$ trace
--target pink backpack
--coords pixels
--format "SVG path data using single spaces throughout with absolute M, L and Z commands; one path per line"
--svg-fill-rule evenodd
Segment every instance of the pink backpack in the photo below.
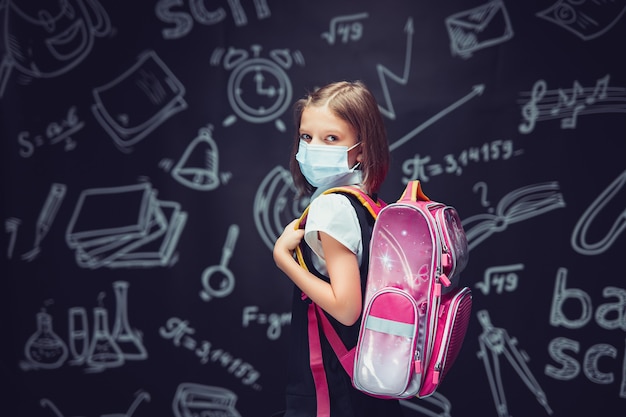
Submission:
M 356 187 L 342 187 L 331 189 L 325 193 L 338 192 L 354 194 L 375 218 L 369 249 L 369 267 L 359 337 L 355 348 L 347 350 L 321 308 L 312 302 L 309 307 L 309 324 L 311 367 L 318 391 L 318 413 L 327 406 L 328 396 L 323 387 L 325 379 L 321 358 L 320 344 L 315 335 L 320 324 L 326 336 L 355 387 L 365 393 L 379 398 L 402 399 L 415 396 L 426 397 L 434 393 L 458 355 L 469 323 L 472 303 L 471 289 L 459 286 L 459 275 L 468 262 L 468 244 L 458 213 L 453 207 L 430 200 L 422 191 L 419 180 L 415 180 L 408 183 L 400 199 L 394 203 L 374 202 Z M 306 268 L 301 252 L 297 250 L 299 263 Z M 306 209 L 299 223 L 304 223 L 308 211 Z

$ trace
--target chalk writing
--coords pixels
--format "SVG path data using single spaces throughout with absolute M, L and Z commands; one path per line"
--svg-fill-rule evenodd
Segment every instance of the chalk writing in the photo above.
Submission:
M 331 19 L 328 32 L 321 33 L 322 38 L 325 38 L 330 45 L 334 44 L 337 38 L 344 44 L 350 41 L 356 41 L 360 40 L 363 34 L 363 28 L 362 24 L 359 20 L 364 19 L 368 17 L 368 13 L 358 13 L 356 14 L 340 16 Z
M 261 389 L 256 382 L 260 378 L 260 373 L 250 364 L 222 349 L 216 348 L 209 342 L 205 340 L 199 341 L 192 337 L 195 333 L 195 329 L 189 326 L 189 322 L 175 317 L 168 319 L 165 325 L 159 328 L 159 333 L 163 338 L 172 340 L 175 347 L 183 347 L 194 353 L 200 360 L 201 364 L 213 363 L 218 364 L 225 368 L 227 372 L 240 379 L 243 384 L 252 386 L 257 389 Z
M 276 313 L 272 313 L 268 314 L 259 312 L 259 306 L 248 306 L 243 308 L 242 315 L 242 326 L 245 328 L 250 326 L 250 324 L 255 323 L 261 325 L 268 325 L 267 332 L 267 336 L 269 340 L 276 340 L 281 336 L 282 326 L 287 325 L 291 323 L 291 313 L 284 313 L 280 314 Z
M 77 145 L 72 136 L 82 130 L 85 125 L 85 123 L 79 119 L 75 106 L 71 106 L 64 119 L 59 122 L 52 122 L 47 125 L 44 133 L 34 135 L 28 131 L 21 131 L 18 135 L 17 140 L 20 146 L 19 155 L 24 158 L 30 158 L 38 148 L 47 145 L 54 145 L 60 143 L 64 143 L 64 151 L 72 151 Z
M 179 9 L 178 6 L 184 6 L 186 0 L 159 0 L 155 6 L 155 13 L 158 19 L 164 23 L 174 25 L 174 27 L 163 29 L 161 33 L 164 39 L 178 39 L 184 37 L 193 29 L 194 21 L 202 25 L 208 26 L 216 24 L 223 21 L 227 16 L 226 10 L 222 7 L 218 7 L 213 10 L 208 10 L 206 6 L 206 2 L 201 0 L 188 0 L 189 3 L 190 13 Z M 228 2 L 234 23 L 239 27 L 247 25 L 248 21 L 247 15 L 239 0 L 228 0 Z M 254 0 L 254 4 L 256 16 L 259 20 L 268 18 L 272 15 L 266 0 Z M 175 6 L 177 10 L 172 10 Z
M 405 160 L 402 165 L 403 179 L 405 183 L 413 179 L 419 179 L 424 182 L 428 182 L 432 177 L 447 174 L 462 175 L 463 169 L 471 164 L 492 162 L 500 160 L 507 160 L 522 154 L 523 150 L 515 150 L 514 145 L 512 140 L 495 140 L 478 146 L 474 146 L 463 150 L 457 155 L 451 154 L 444 155 L 442 162 L 432 162 L 432 156 L 422 156 L 417 154 L 411 159 Z
M 517 272 L 523 270 L 524 266 L 523 264 L 512 264 L 514 265 L 509 265 L 493 267 L 488 268 L 485 272 L 483 281 L 475 283 L 475 287 L 481 290 L 484 295 L 488 295 L 493 287 L 496 294 L 501 294 L 505 292 L 513 292 L 517 289 L 519 282 L 519 277 Z

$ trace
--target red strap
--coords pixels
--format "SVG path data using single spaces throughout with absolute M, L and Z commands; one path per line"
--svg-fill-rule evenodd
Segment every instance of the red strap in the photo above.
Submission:
M 328 386 L 323 362 L 318 323 L 315 304 L 311 302 L 308 307 L 308 330 L 309 342 L 310 366 L 316 390 L 317 410 L 316 417 L 330 417 L 330 402 Z

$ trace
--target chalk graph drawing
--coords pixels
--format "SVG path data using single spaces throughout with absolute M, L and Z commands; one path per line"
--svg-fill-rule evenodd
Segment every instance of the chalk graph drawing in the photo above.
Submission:
M 141 403 L 151 400 L 150 394 L 146 392 L 141 390 L 135 394 L 135 398 L 129 407 L 128 410 L 122 413 L 110 413 L 102 414 L 101 417 L 132 417 L 137 409 Z M 53 414 L 54 417 L 65 417 L 63 413 L 59 409 L 53 402 L 53 401 L 47 398 L 43 398 L 39 401 L 42 408 L 49 408 Z
M 275 166 L 265 177 L 262 181 L 257 191 L 253 205 L 253 218 L 258 232 L 266 246 L 272 251 L 274 243 L 283 230 L 285 226 L 295 218 L 299 217 L 308 204 L 308 198 L 303 198 L 299 200 L 295 199 L 296 192 L 290 172 L 286 169 L 280 166 Z
M 68 246 L 75 251 L 75 258 L 78 266 L 91 269 L 104 267 L 117 268 L 170 266 L 174 260 L 174 252 L 187 219 L 187 213 L 182 210 L 179 203 L 171 201 L 161 201 L 156 198 L 157 192 L 148 182 L 125 186 L 87 189 L 82 191 L 67 227 L 65 236 Z
M 112 31 L 108 15 L 98 0 L 73 0 L 42 2 L 36 5 L 31 2 L 4 0 L 0 2 L 0 39 L 5 55 L 0 58 L 0 98 L 2 98 L 8 81 L 14 69 L 20 73 L 19 81 L 25 85 L 33 79 L 53 78 L 68 72 L 82 62 L 92 49 L 95 37 L 104 37 Z
M 547 397 L 528 367 L 529 358 L 526 352 L 519 350 L 517 339 L 510 337 L 506 329 L 496 327 L 492 324 L 490 316 L 487 310 L 480 310 L 476 313 L 483 330 L 479 337 L 479 350 L 477 354 L 483 362 L 496 408 L 497 413 L 499 417 L 510 417 L 502 377 L 501 359 L 506 359 L 515 372 L 543 407 L 548 414 L 554 414 L 548 403 Z
M 585 255 L 597 255 L 606 252 L 620 236 L 626 228 L 626 171 L 624 171 L 601 192 L 596 199 L 592 202 L 579 219 L 573 231 L 571 238 L 571 244 L 574 250 L 579 253 Z M 594 242 L 589 242 L 588 236 L 600 236 L 594 221 L 598 218 L 608 219 L 611 216 L 616 216 L 615 220 L 609 230 L 605 232 L 604 237 Z
M 626 11 L 626 0 L 580 0 L 576 1 L 566 0 L 558 0 L 553 5 L 535 15 L 539 17 L 553 23 L 574 34 L 584 41 L 591 40 L 601 36 L 613 27 L 622 17 Z
M 296 65 L 305 66 L 304 58 L 300 51 L 291 52 L 287 49 L 274 49 L 269 51 L 269 58 L 260 57 L 262 49 L 261 45 L 251 45 L 252 57 L 247 50 L 230 47 L 226 51 L 222 48 L 217 48 L 211 55 L 211 65 L 216 66 L 223 65 L 224 70 L 233 71 L 229 77 L 227 88 L 228 99 L 234 113 L 226 117 L 222 122 L 223 126 L 231 126 L 240 118 L 248 122 L 258 124 L 273 121 L 277 129 L 282 132 L 286 131 L 285 123 L 279 118 L 291 106 L 293 93 L 291 81 L 286 71 Z
M 206 416 L 241 417 L 240 413 L 236 410 L 237 395 L 230 390 L 222 387 L 204 385 L 186 382 L 179 385 L 172 401 L 172 408 L 175 417 Z
M 561 129 L 572 129 L 576 128 L 579 115 L 626 113 L 626 87 L 610 87 L 610 73 L 598 79 L 593 87 L 583 87 L 579 81 L 575 80 L 571 89 L 558 89 L 548 90 L 546 81 L 542 79 L 536 81 L 530 92 L 522 92 L 520 101 L 522 118 L 525 120 L 520 124 L 518 129 L 520 133 L 527 134 L 532 132 L 538 122 L 554 119 L 561 119 Z
M 86 307 L 72 306 L 68 311 L 68 338 L 67 343 L 53 331 L 52 316 L 45 311 L 37 313 L 37 330 L 29 337 L 24 348 L 25 360 L 20 362 L 20 368 L 25 371 L 40 369 L 59 369 L 69 357 L 68 363 L 73 366 L 84 366 L 85 373 L 94 373 L 121 366 L 128 361 L 146 360 L 149 356 L 143 342 L 142 332 L 131 327 L 128 315 L 128 296 L 129 282 L 117 281 L 112 284 L 115 294 L 115 313 L 113 327 L 109 327 L 109 311 L 101 305 L 105 293 L 98 295 L 100 305 L 93 308 L 92 328 L 90 332 Z
M 503 0 L 493 0 L 480 6 L 453 14 L 445 19 L 445 23 L 450 40 L 450 44 L 452 55 L 456 55 L 466 59 L 471 57 L 475 51 L 497 45 L 505 42 L 511 39 L 515 35 L 505 6 Z
M 565 202 L 561 193 L 558 182 L 545 182 L 519 188 L 510 192 L 499 201 L 493 213 L 488 213 L 473 215 L 462 220 L 462 224 L 467 236 L 469 249 L 471 250 L 495 233 L 504 231 L 512 224 L 527 220 L 553 210 L 565 207 Z
M 187 108 L 187 104 L 184 99 L 185 89 L 183 85 L 154 51 L 148 51 L 140 55 L 136 63 L 116 78 L 104 85 L 97 87 L 92 91 L 95 103 L 92 107 L 93 114 L 121 151 L 130 152 L 133 146 L 140 142 L 150 133 L 175 114 Z

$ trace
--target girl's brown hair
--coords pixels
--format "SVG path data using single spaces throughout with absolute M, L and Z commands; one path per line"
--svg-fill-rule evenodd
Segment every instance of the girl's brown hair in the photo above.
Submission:
M 363 186 L 368 194 L 373 195 L 378 192 L 387 174 L 390 161 L 390 154 L 385 127 L 377 102 L 364 83 L 358 81 L 352 82 L 342 81 L 329 84 L 309 94 L 294 104 L 294 121 L 296 129 L 295 139 L 290 160 L 290 170 L 299 197 L 310 193 L 315 189 L 305 179 L 295 158 L 299 145 L 299 135 L 301 116 L 304 109 L 310 106 L 327 106 L 336 116 L 344 120 L 354 128 L 357 134 L 357 140 L 361 142 L 362 157 L 360 167 L 363 172 Z

